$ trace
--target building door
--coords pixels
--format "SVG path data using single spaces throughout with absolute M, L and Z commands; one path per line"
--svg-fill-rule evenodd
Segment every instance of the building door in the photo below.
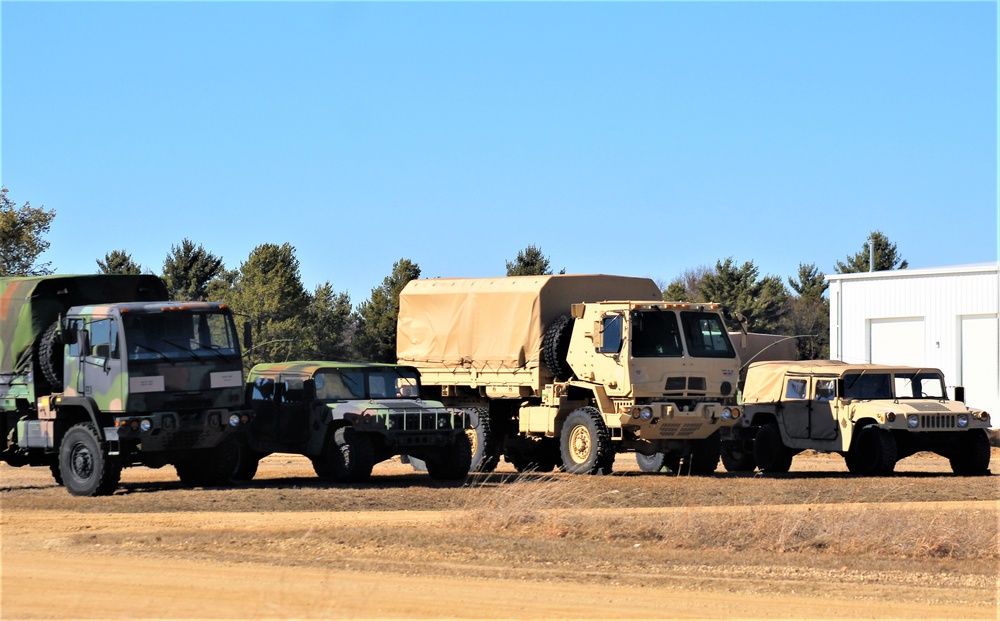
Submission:
M 961 383 L 965 388 L 968 406 L 986 410 L 992 414 L 994 427 L 1000 415 L 1000 337 L 998 330 L 998 320 L 996 316 L 962 316 L 961 321 L 961 362 L 960 377 L 950 378 L 952 383 Z
M 870 321 L 870 362 L 878 364 L 903 365 L 920 367 L 926 365 L 925 354 L 925 335 L 923 318 L 899 318 L 897 319 L 882 319 Z

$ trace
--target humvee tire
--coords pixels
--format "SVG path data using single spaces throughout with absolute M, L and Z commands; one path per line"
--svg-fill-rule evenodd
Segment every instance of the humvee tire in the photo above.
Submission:
M 122 467 L 119 460 L 106 454 L 102 448 L 97 431 L 92 423 L 80 423 L 70 428 L 66 433 L 60 445 L 59 470 L 66 488 L 74 496 L 96 496 L 111 495 L 116 489 L 120 480 Z
M 968 430 L 963 436 L 963 440 L 957 444 L 949 459 L 952 470 L 956 475 L 965 476 L 980 476 L 988 474 L 991 454 L 991 447 L 985 430 Z
M 565 471 L 572 474 L 611 474 L 615 455 L 610 434 L 599 411 L 595 408 L 588 406 L 572 411 L 563 424 L 560 442 L 561 455 Z
M 760 427 L 755 437 L 753 456 L 756 466 L 764 473 L 785 473 L 789 471 L 793 456 L 792 451 L 782 443 L 780 432 L 775 424 L 769 423 Z
M 360 433 L 349 427 L 341 427 L 335 431 L 327 451 L 327 457 L 330 461 L 333 479 L 339 482 L 360 482 L 366 480 L 371 474 L 374 464 L 374 450 L 370 439 L 367 435 Z
M 573 324 L 573 319 L 568 315 L 560 315 L 545 330 L 542 341 L 542 359 L 545 365 L 553 374 L 557 380 L 562 381 L 572 379 L 572 370 L 566 361 Z
M 895 440 L 891 432 L 879 428 L 873 425 L 867 425 L 860 430 L 854 438 L 845 459 L 849 471 L 853 474 L 863 476 L 874 476 L 887 475 L 893 472 L 897 459 L 897 448 Z
M 464 433 L 455 437 L 455 442 L 446 448 L 432 455 L 426 455 L 424 459 L 428 473 L 434 480 L 457 481 L 464 480 L 469 474 L 471 463 L 471 448 L 468 436 Z

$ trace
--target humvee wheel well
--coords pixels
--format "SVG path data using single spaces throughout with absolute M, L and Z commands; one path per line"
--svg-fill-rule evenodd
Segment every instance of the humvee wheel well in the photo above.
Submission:
M 770 411 L 757 412 L 753 415 L 750 423 L 752 427 L 760 427 L 769 424 L 778 425 L 776 414 Z
M 851 446 L 847 449 L 849 450 L 854 447 L 854 443 L 860 434 L 860 431 L 865 427 L 871 425 L 877 425 L 878 421 L 870 417 L 866 417 L 858 420 L 853 423 L 853 431 L 851 439 Z

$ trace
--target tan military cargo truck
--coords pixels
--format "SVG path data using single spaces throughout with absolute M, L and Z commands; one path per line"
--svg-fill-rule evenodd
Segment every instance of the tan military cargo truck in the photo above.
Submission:
M 609 275 L 552 275 L 493 278 L 413 280 L 401 292 L 397 334 L 397 361 L 419 369 L 427 398 L 468 410 L 473 428 L 473 469 L 484 472 L 492 471 L 502 455 L 519 470 L 549 471 L 558 465 L 571 473 L 610 473 L 616 452 L 635 451 L 649 456 L 660 452 L 685 462 L 687 473 L 706 474 L 715 471 L 720 455 L 719 429 L 735 424 L 739 411 L 725 404 L 734 399 L 740 362 L 727 333 L 717 304 L 664 303 L 653 280 Z
M 955 388 L 956 400 L 949 399 L 943 375 L 938 369 L 868 364 L 848 364 L 838 361 L 771 361 L 750 364 L 741 393 L 745 411 L 739 425 L 731 429 L 731 438 L 724 439 L 733 461 L 726 469 L 750 471 L 756 468 L 764 472 L 788 472 L 794 455 L 806 449 L 842 454 L 851 473 L 868 476 L 891 474 L 897 461 L 920 451 L 931 451 L 949 459 L 952 470 L 959 475 L 981 475 L 989 473 L 990 449 L 987 433 L 991 419 L 985 411 L 965 407 L 961 386 Z

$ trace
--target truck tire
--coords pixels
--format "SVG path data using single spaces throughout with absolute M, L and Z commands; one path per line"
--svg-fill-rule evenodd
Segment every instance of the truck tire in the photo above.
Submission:
M 757 467 L 764 473 L 787 473 L 790 468 L 793 456 L 793 452 L 783 444 L 779 430 L 775 424 L 769 422 L 758 429 L 754 442 L 753 457 Z
M 456 436 L 455 442 L 449 445 L 434 455 L 427 455 L 425 461 L 428 473 L 434 480 L 455 481 L 463 480 L 468 476 L 470 469 L 472 452 L 469 437 L 464 434 Z
M 560 446 L 563 464 L 565 471 L 572 474 L 610 474 L 615 456 L 610 433 L 599 411 L 593 407 L 583 407 L 572 412 L 563 424 L 560 439 Z
M 965 432 L 962 442 L 958 443 L 949 459 L 952 470 L 956 475 L 965 476 L 982 476 L 990 473 L 989 469 L 991 449 L 985 430 L 977 429 Z
M 689 455 L 685 456 L 685 463 L 681 468 L 684 473 L 689 475 L 702 476 L 713 474 L 717 469 L 721 451 L 719 434 L 715 432 L 707 438 L 691 441 Z
M 560 452 L 559 443 L 553 438 L 542 438 L 529 444 L 523 443 L 509 448 L 505 453 L 505 457 L 519 473 L 527 472 L 544 473 L 552 472 L 560 463 Z
M 63 386 L 63 373 L 64 345 L 58 341 L 59 327 L 59 322 L 55 321 L 47 328 L 40 340 L 39 349 L 39 364 L 44 377 L 49 383 L 53 391 L 61 393 Z
M 755 469 L 757 465 L 752 452 L 745 450 L 737 442 L 723 442 L 721 446 L 721 458 L 723 465 L 728 472 L 751 472 Z
M 332 477 L 335 481 L 346 483 L 360 482 L 368 479 L 374 466 L 374 450 L 370 438 L 350 427 L 342 427 L 335 430 L 327 451 L 327 455 L 332 467 Z
M 637 464 L 642 472 L 653 473 L 661 472 L 664 468 L 665 464 L 665 454 L 660 452 L 652 455 L 645 455 L 641 453 L 636 453 L 635 456 Z
M 867 425 L 860 430 L 854 438 L 845 459 L 847 467 L 852 474 L 863 476 L 877 476 L 888 475 L 893 472 L 897 459 L 897 449 L 895 440 L 891 432 L 881 429 L 874 425 Z
M 492 427 L 488 408 L 480 407 L 466 410 L 470 419 L 471 429 L 466 430 L 469 438 L 471 447 L 471 468 L 472 472 L 486 473 L 493 472 L 499 463 L 500 455 L 500 440 L 499 435 Z
M 542 344 L 542 358 L 545 365 L 553 374 L 558 381 L 565 381 L 571 379 L 573 374 L 572 369 L 566 361 L 573 324 L 573 319 L 568 315 L 560 315 L 548 326 L 543 335 Z
M 108 455 L 101 446 L 97 430 L 92 423 L 81 423 L 69 428 L 60 443 L 59 470 L 66 488 L 74 496 L 100 496 L 113 494 L 120 480 L 122 466 L 119 459 Z

